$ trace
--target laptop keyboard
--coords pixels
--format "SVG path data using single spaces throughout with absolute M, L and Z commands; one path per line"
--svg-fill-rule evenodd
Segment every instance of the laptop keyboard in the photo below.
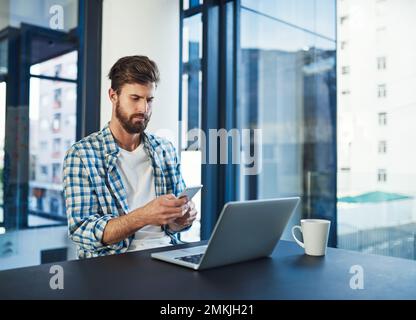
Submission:
M 181 260 L 187 262 L 189 262 L 195 264 L 199 264 L 204 254 L 202 253 L 203 254 L 188 255 L 190 256 L 176 257 L 175 259 Z

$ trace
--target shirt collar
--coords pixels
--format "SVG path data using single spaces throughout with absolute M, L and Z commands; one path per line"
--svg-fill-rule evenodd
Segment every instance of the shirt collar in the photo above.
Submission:
M 117 143 L 109 127 L 109 122 L 108 122 L 101 131 L 103 138 L 106 157 L 113 156 L 117 158 L 120 151 L 120 148 Z M 141 136 L 141 143 L 145 144 L 144 145 L 144 149 L 150 154 L 148 155 L 153 155 L 153 149 L 148 136 L 144 131 Z
M 103 137 L 105 152 L 106 155 L 113 155 L 117 156 L 119 152 L 119 147 L 116 142 L 109 127 L 109 123 L 107 123 L 101 131 L 101 133 Z

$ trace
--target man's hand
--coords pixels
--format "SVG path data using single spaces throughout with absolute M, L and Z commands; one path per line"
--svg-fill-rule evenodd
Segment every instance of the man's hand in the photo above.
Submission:
M 197 211 L 195 208 L 195 204 L 191 201 L 186 202 L 186 206 L 185 210 L 186 210 L 182 216 L 173 220 L 172 222 L 168 224 L 169 228 L 173 231 L 179 231 L 191 225 L 194 221 L 196 219 Z
M 150 202 L 143 207 L 134 210 L 128 214 L 109 220 L 104 230 L 102 242 L 106 245 L 111 245 L 125 239 L 134 233 L 139 229 L 147 225 L 166 225 L 178 218 L 183 217 L 183 214 L 187 200 L 185 199 L 177 199 L 174 195 L 170 194 L 159 197 Z
M 177 199 L 174 195 L 170 194 L 168 195 L 164 195 L 157 198 L 145 205 L 141 213 L 142 216 L 148 224 L 157 225 L 163 225 L 171 223 L 174 220 L 178 218 L 183 216 L 184 207 L 187 201 L 186 199 Z

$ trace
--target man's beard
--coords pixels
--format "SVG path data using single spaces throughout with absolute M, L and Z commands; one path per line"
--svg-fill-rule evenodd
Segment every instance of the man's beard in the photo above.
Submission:
M 143 133 L 146 128 L 151 116 L 145 113 L 136 113 L 131 115 L 130 117 L 125 114 L 121 109 L 119 101 L 118 101 L 116 105 L 115 114 L 117 118 L 127 133 L 132 134 L 139 134 Z M 141 121 L 139 121 L 133 119 L 138 117 L 142 117 L 144 119 Z

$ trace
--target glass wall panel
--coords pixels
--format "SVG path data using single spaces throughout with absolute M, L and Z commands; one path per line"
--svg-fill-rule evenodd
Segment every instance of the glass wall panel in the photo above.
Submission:
M 183 0 L 183 10 L 185 10 L 196 7 L 203 4 L 203 0 Z
M 7 40 L 3 40 L 1 41 L 0 42 L 0 75 L 4 75 L 7 74 L 8 68 L 8 53 L 7 55 L 8 49 L 8 42 Z
M 301 216 L 321 217 L 333 220 L 335 216 L 336 158 L 335 132 L 336 96 L 336 65 L 335 18 L 334 1 L 279 1 L 242 1 L 240 35 L 240 62 L 237 69 L 238 89 L 237 118 L 239 129 L 259 129 L 262 136 L 262 148 L 255 148 L 252 139 L 250 151 L 253 157 L 258 152 L 257 172 L 249 172 L 246 166 L 241 166 L 239 177 L 239 199 L 258 199 L 293 196 L 302 196 L 302 203 L 291 223 L 298 223 Z M 322 14 L 317 14 L 317 7 L 325 9 L 325 23 L 320 22 L 320 31 L 317 21 L 322 18 Z M 283 236 L 288 239 L 288 232 Z
M 338 0 L 338 55 L 338 154 L 338 245 L 342 248 L 410 259 L 416 259 L 416 153 L 413 147 L 416 136 L 414 125 L 416 114 L 416 38 L 408 35 L 416 26 L 416 2 L 411 0 L 380 1 Z
M 246 10 L 255 12 L 258 14 L 264 16 L 268 16 L 285 23 L 302 29 L 306 32 L 314 32 L 330 39 L 335 39 L 335 35 L 336 31 L 335 27 L 336 21 L 334 17 L 335 13 L 336 2 L 333 0 L 292 0 L 288 1 L 276 0 L 241 0 L 241 6 Z
M 0 29 L 6 26 L 20 28 L 22 23 L 41 27 L 51 29 L 61 30 L 67 32 L 77 27 L 78 23 L 78 0 L 5 0 L 1 0 L 1 7 L 4 8 L 2 18 L 0 21 Z
M 0 234 L 3 234 L 5 231 L 4 227 L 2 227 L 4 220 L 4 212 L 3 208 L 4 194 L 4 180 L 3 176 L 4 172 L 4 152 L 5 130 L 6 104 L 6 82 L 0 82 Z
M 187 140 L 191 136 L 199 135 L 198 131 L 201 127 L 201 108 L 202 86 L 202 56 L 203 52 L 202 41 L 202 13 L 197 13 L 183 20 L 182 39 L 182 58 L 181 111 L 181 121 L 180 125 L 181 135 L 181 162 L 184 179 L 188 185 L 195 185 L 201 183 L 201 155 L 200 146 L 195 144 L 194 139 Z M 198 211 L 198 215 L 196 220 L 190 230 L 182 234 L 182 240 L 189 241 L 198 241 L 200 238 L 200 224 L 201 192 L 193 200 Z
M 181 143 L 182 147 L 186 149 L 191 142 L 188 142 L 186 133 L 191 129 L 200 128 L 201 116 L 202 75 L 201 69 L 202 49 L 202 16 L 200 13 L 183 20 L 183 35 L 182 58 L 183 67 L 182 78 L 182 100 L 181 104 L 182 134 L 181 132 L 182 139 Z
M 29 226 L 37 226 L 45 224 L 66 223 L 66 217 L 62 186 L 62 165 L 64 154 L 75 141 L 76 119 L 76 83 L 46 80 L 32 77 L 30 84 L 31 90 L 30 114 L 29 167 L 29 209 L 30 213 L 29 220 Z
M 73 51 L 68 53 L 42 62 L 31 66 L 30 70 L 30 74 L 33 75 L 46 76 L 71 80 L 77 80 L 77 63 L 78 51 Z
M 0 270 L 34 265 L 46 262 L 60 261 L 75 258 L 75 247 L 67 235 L 65 208 L 62 195 L 62 161 L 66 150 L 75 142 L 77 121 L 78 43 L 78 0 L 0 0 L 0 208 Z

